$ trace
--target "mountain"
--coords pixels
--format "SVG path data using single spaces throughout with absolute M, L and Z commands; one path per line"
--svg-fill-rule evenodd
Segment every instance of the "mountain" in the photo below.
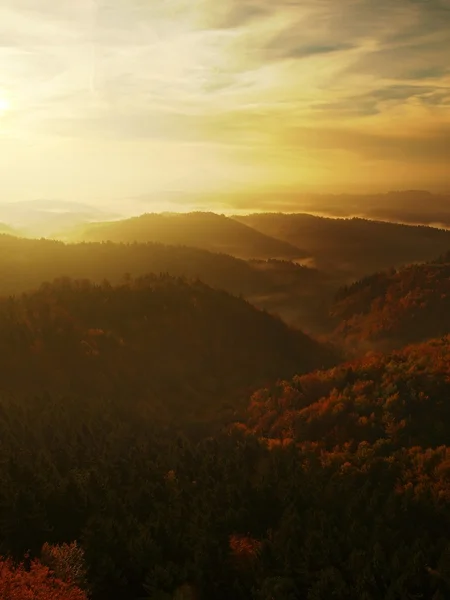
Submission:
M 18 235 L 18 233 L 15 229 L 8 225 L 4 223 L 0 223 L 0 235 L 4 234 L 9 235 Z
M 46 237 L 53 236 L 56 232 L 84 225 L 90 222 L 118 218 L 120 216 L 108 210 L 82 203 L 56 200 L 34 200 L 20 202 L 0 203 L 0 219 L 4 221 L 28 236 Z
M 67 576 L 85 559 L 92 600 L 195 598 L 227 600 L 269 599 L 360 600 L 364 598 L 448 598 L 450 565 L 448 533 L 450 507 L 449 391 L 449 341 L 443 340 L 384 356 L 375 356 L 327 371 L 308 374 L 253 395 L 247 420 L 219 432 L 208 414 L 205 435 L 183 436 L 167 414 L 172 406 L 184 417 L 192 376 L 181 380 L 186 388 L 181 396 L 177 344 L 190 349 L 207 337 L 177 326 L 186 313 L 185 302 L 175 303 L 180 316 L 173 328 L 166 329 L 174 356 L 161 349 L 174 369 L 161 380 L 158 355 L 139 356 L 140 343 L 159 344 L 159 322 L 142 328 L 140 291 L 131 304 L 124 299 L 141 286 L 123 289 L 116 298 L 84 285 L 87 294 L 73 294 L 77 309 L 71 313 L 72 290 L 82 284 L 60 285 L 20 303 L 27 317 L 18 321 L 10 300 L 7 329 L 7 360 L 32 341 L 34 361 L 24 362 L 2 379 L 2 388 L 15 376 L 35 387 L 36 355 L 47 379 L 51 372 L 53 389 L 70 368 L 77 386 L 89 377 L 95 388 L 78 395 L 0 393 L 0 428 L 2 432 L 0 553 L 14 559 L 38 557 L 45 541 Z M 111 359 L 100 388 L 96 376 L 111 339 L 97 331 L 77 343 L 79 326 L 93 316 L 110 321 L 114 304 L 114 328 L 137 363 Z M 138 390 L 143 381 L 151 392 L 156 384 L 171 387 L 170 394 L 161 394 L 156 416 Z M 221 400 L 220 390 L 209 394 L 205 409 Z M 133 379 L 145 363 L 149 377 Z M 201 299 L 198 305 L 211 326 L 208 309 Z M 174 314 L 174 303 L 164 302 L 168 317 Z M 215 305 L 215 326 L 219 328 L 222 314 Z M 118 383 L 127 368 L 130 376 L 122 388 Z M 94 308 L 92 293 L 106 300 Z M 0 560 L 0 585 L 5 576 L 4 563 Z M 78 539 L 77 554 L 68 552 Z M 229 323 L 225 324 L 230 335 L 236 340 Z M 82 357 L 90 349 L 90 361 Z
M 447 444 L 450 434 L 450 404 L 447 400 L 450 393 L 450 335 L 441 339 L 407 347 L 401 351 L 385 354 L 371 354 L 352 363 L 345 364 L 327 371 L 299 376 L 255 393 L 250 403 L 248 425 L 254 433 L 268 438 L 293 440 L 297 442 L 318 444 L 323 449 L 331 450 L 336 447 L 356 448 L 360 443 L 371 444 L 382 441 L 388 442 L 389 453 L 403 447 L 420 446 L 426 448 L 438 447 Z
M 373 272 L 414 262 L 430 260 L 450 249 L 450 232 L 430 227 L 396 224 L 357 218 L 345 219 L 336 219 L 319 217 L 308 214 L 272 214 L 268 213 L 233 217 L 239 221 L 246 224 L 265 234 L 284 240 L 289 243 L 304 248 L 313 258 L 316 266 L 334 274 L 341 279 L 346 278 L 348 282 Z
M 17 294 L 37 287 L 43 282 L 63 276 L 75 278 L 87 278 L 100 283 L 105 278 L 114 283 L 122 282 L 125 274 L 140 276 L 150 272 L 197 278 L 210 285 L 237 295 L 241 294 L 253 304 L 278 315 L 291 324 L 314 334 L 329 330 L 328 313 L 330 302 L 338 287 L 333 280 L 316 270 L 288 261 L 271 259 L 246 261 L 231 256 L 183 246 L 170 246 L 154 243 L 139 244 L 89 243 L 70 244 L 46 239 L 22 239 L 0 234 L 0 295 Z
M 376 273 L 340 290 L 337 295 L 331 311 L 333 318 L 337 320 L 336 334 L 347 341 L 349 345 L 368 342 L 386 346 L 395 346 L 440 336 L 450 333 L 450 254 L 446 254 L 436 261 L 424 264 L 414 265 L 398 270 Z
M 234 410 L 245 397 L 246 390 L 262 382 L 329 364 L 335 360 L 334 353 L 299 331 L 292 330 L 280 320 L 255 308 L 244 300 L 213 289 L 200 282 L 189 283 L 183 279 L 164 276 L 148 275 L 113 287 L 107 282 L 96 285 L 86 280 L 74 281 L 66 278 L 41 286 L 38 291 L 0 301 L 1 353 L 5 357 L 0 366 L 2 388 L 10 391 L 33 394 L 48 391 L 62 395 L 71 394 L 112 396 L 126 394 L 130 402 L 147 403 L 160 415 L 168 412 L 170 418 L 210 414 L 216 415 L 225 410 Z M 22 376 L 25 363 L 27 367 L 27 377 Z
M 88 279 L 99 282 L 106 278 L 113 283 L 121 283 L 125 274 L 140 276 L 150 272 L 164 273 L 191 278 L 198 278 L 212 286 L 226 290 L 232 293 L 249 295 L 266 293 L 270 284 L 265 273 L 245 261 L 223 254 L 216 254 L 203 250 L 193 248 L 169 246 L 154 243 L 140 244 L 88 243 L 71 244 L 45 239 L 26 239 L 0 234 L 0 295 L 16 294 L 36 288 L 44 281 L 48 281 L 63 276 Z
M 295 259 L 307 257 L 305 252 L 294 245 L 273 238 L 225 216 L 212 213 L 195 212 L 186 214 L 167 213 L 159 214 L 147 214 L 122 221 L 92 224 L 72 234 L 72 241 L 89 241 L 138 242 L 157 242 L 172 245 L 184 245 L 227 254 L 245 259 L 284 258 Z
M 317 212 L 326 214 L 330 216 L 359 216 L 371 219 L 377 219 L 403 223 L 437 225 L 450 227 L 450 194 L 438 194 L 423 190 L 399 190 L 381 194 L 362 194 L 318 195 L 300 201 L 303 210 L 307 212 Z
M 316 240 L 317 248 L 329 243 L 327 273 L 286 259 L 248 260 L 179 245 L 101 242 L 73 244 L 0 235 L 0 429 L 0 592 L 23 598 L 32 593 L 94 600 L 182 599 L 253 600 L 341 600 L 422 598 L 444 600 L 450 598 L 450 402 L 450 337 L 449 333 L 450 252 L 431 262 L 379 272 L 339 290 L 333 308 L 334 337 L 352 351 L 371 350 L 362 357 L 342 364 L 336 351 L 238 297 L 216 288 L 225 288 L 287 311 L 320 307 L 335 284 L 372 264 L 384 264 L 383 239 L 376 246 L 372 226 L 357 221 L 333 237 Z M 413 252 L 412 239 L 422 239 L 418 253 L 445 242 L 447 234 L 426 228 L 380 229 L 399 256 Z M 375 346 L 388 346 L 427 338 L 425 342 L 376 353 Z M 353 249 L 355 266 L 339 263 Z

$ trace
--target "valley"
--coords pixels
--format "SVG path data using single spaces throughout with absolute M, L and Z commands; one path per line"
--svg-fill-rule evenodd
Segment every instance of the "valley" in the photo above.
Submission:
M 19 237 L 9 230 L 0 236 L 0 429 L 2 433 L 0 554 L 19 561 L 29 552 L 38 560 L 35 569 L 56 568 L 67 598 L 102 600 L 193 598 L 316 598 L 407 597 L 417 593 L 435 599 L 446 598 L 449 549 L 444 526 L 450 518 L 448 476 L 450 325 L 448 318 L 450 233 L 437 229 L 355 219 L 332 219 L 303 214 L 255 214 L 237 218 L 194 212 L 177 216 L 145 215 L 136 219 L 91 225 L 71 241 Z M 16 573 L 14 563 L 0 562 L 0 586 Z M 76 588 L 69 582 L 76 564 L 80 578 Z M 409 524 L 418 517 L 425 526 L 420 532 Z M 22 566 L 21 578 L 33 575 Z

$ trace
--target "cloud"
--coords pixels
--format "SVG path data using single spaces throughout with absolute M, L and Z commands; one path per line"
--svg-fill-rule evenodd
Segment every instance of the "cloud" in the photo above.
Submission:
M 439 161 L 445 163 L 450 159 L 450 124 L 442 128 L 437 128 L 419 133 L 409 134 L 405 132 L 390 131 L 383 134 L 361 131 L 353 131 L 348 129 L 300 128 L 292 130 L 288 138 L 290 143 L 295 147 L 304 147 L 316 149 L 335 150 L 354 153 L 368 159 L 383 161 L 401 160 L 411 163 L 418 162 L 423 163 Z
M 382 115 L 390 108 L 398 106 L 402 107 L 408 102 L 413 102 L 417 105 L 443 107 L 449 103 L 450 89 L 441 89 L 432 85 L 417 83 L 413 85 L 407 83 L 389 84 L 361 94 L 349 94 L 339 100 L 324 102 L 317 102 L 313 107 L 320 115 L 332 115 L 336 119 L 351 116 L 356 117 Z
M 295 43 L 287 44 L 285 38 L 281 34 L 266 47 L 266 56 L 268 60 L 278 60 L 286 58 L 297 59 L 306 58 L 317 55 L 330 54 L 353 49 L 353 45 L 349 43 L 323 44 L 303 44 L 297 39 Z
M 119 155 L 124 144 L 133 146 L 139 154 L 147 143 L 153 157 L 156 145 L 164 146 L 167 171 L 186 172 L 169 156 L 185 155 L 186 145 L 205 149 L 224 162 L 211 169 L 221 181 L 242 178 L 242 164 L 272 185 L 281 185 L 285 179 L 311 185 L 325 173 L 332 183 L 343 176 L 369 178 L 369 165 L 391 179 L 411 165 L 425 179 L 445 178 L 444 163 L 448 160 L 450 88 L 450 0 L 303 0 L 197 0 L 59 0 L 4 0 L 0 8 L 0 93 L 9 99 L 12 109 L 0 122 L 0 134 L 11 145 L 17 140 L 17 157 L 24 140 L 37 147 L 45 142 L 85 164 L 81 156 L 83 146 L 108 144 L 114 157 Z M 145 172 L 134 173 L 144 194 L 153 181 Z M 103 175 L 98 174 L 95 189 L 112 189 Z M 35 160 L 44 168 L 46 157 L 37 154 Z M 202 172 L 202 161 L 190 165 Z M 24 168 L 36 168 L 24 162 Z

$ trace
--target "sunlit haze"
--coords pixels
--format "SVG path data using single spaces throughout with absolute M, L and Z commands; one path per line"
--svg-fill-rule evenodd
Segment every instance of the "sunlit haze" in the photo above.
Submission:
M 164 198 L 173 191 L 191 201 L 195 193 L 210 194 L 213 209 L 215 192 L 256 192 L 263 189 L 314 190 L 378 189 L 446 186 L 450 152 L 450 1 L 374 0 L 269 0 L 75 0 L 3 0 L 0 7 L 0 162 L 2 202 L 44 198 L 85 202 L 117 210 L 132 202 L 148 210 L 163 210 L 171 206 Z
M 10 108 L 10 104 L 7 98 L 0 95 L 0 114 L 3 114 L 7 112 Z

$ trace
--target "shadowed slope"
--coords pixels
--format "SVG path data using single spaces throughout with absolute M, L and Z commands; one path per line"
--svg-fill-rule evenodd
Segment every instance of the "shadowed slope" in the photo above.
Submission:
M 303 248 L 311 254 L 317 266 L 349 280 L 366 275 L 378 270 L 402 266 L 408 263 L 429 260 L 450 249 L 450 231 L 441 230 L 430 227 L 405 225 L 356 218 L 348 219 L 336 219 L 320 217 L 307 214 L 256 214 L 243 217 L 234 217 L 239 221 L 253 227 L 257 230 Z
M 107 223 L 92 224 L 72 235 L 72 241 L 102 241 L 125 242 L 157 242 L 174 245 L 184 245 L 206 249 L 211 251 L 220 252 L 243 258 L 300 258 L 305 257 L 306 253 L 293 245 L 273 238 L 257 231 L 246 225 L 224 216 L 211 213 L 196 212 L 185 214 L 147 214 L 126 220 Z
M 170 277 L 149 275 L 114 287 L 107 283 L 95 285 L 87 281 L 60 280 L 42 286 L 39 290 L 16 299 L 5 299 L 0 302 L 0 350 L 4 359 L 0 366 L 2 389 L 35 393 L 47 390 L 62 394 L 125 395 L 133 402 L 151 403 L 160 416 L 166 413 L 171 417 L 189 415 L 202 419 L 209 414 L 218 415 L 226 406 L 231 410 L 243 401 L 248 390 L 264 382 L 331 364 L 335 357 L 331 351 L 300 332 L 291 329 L 280 320 L 255 308 L 243 300 L 212 289 L 200 282 L 192 283 Z M 27 377 L 22 371 L 27 364 Z

